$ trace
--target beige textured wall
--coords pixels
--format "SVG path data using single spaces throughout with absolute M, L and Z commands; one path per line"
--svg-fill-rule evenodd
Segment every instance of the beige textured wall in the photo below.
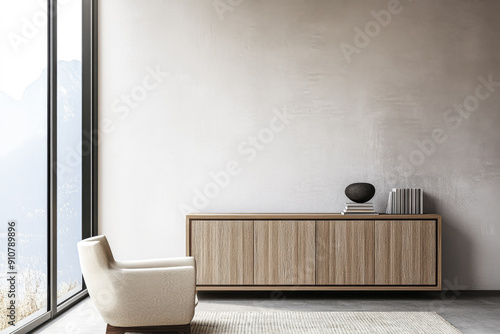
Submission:
M 445 288 L 500 289 L 500 269 L 498 265 L 500 226 L 500 130 L 500 1 L 423 1 L 217 0 L 99 0 L 99 110 L 100 114 L 99 193 L 99 231 L 108 235 L 119 258 L 140 258 L 184 255 L 185 243 L 184 210 L 207 212 L 340 212 L 346 199 L 342 192 L 347 184 L 361 180 L 375 184 L 377 191 L 374 201 L 378 210 L 384 211 L 388 192 L 393 187 L 422 187 L 426 192 L 426 211 L 443 214 Z

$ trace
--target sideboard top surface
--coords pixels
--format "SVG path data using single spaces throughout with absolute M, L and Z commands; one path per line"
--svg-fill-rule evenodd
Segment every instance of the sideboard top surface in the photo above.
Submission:
M 187 220 L 226 220 L 260 220 L 281 219 L 290 220 L 294 219 L 299 220 L 350 220 L 356 219 L 367 220 L 434 220 L 441 219 L 441 215 L 435 214 L 406 214 L 402 215 L 390 214 L 368 215 L 343 215 L 339 213 L 194 213 L 186 215 Z

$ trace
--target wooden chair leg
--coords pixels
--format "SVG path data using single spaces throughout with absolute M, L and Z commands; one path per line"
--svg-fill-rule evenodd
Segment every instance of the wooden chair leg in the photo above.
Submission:
M 125 334 L 126 332 L 126 330 L 122 327 L 115 327 L 108 324 L 106 330 L 106 334 Z
M 108 324 L 106 330 L 106 334 L 124 334 L 128 332 L 132 333 L 136 332 L 149 333 L 172 333 L 191 334 L 190 324 L 182 325 L 160 326 L 136 327 L 118 327 L 112 326 Z

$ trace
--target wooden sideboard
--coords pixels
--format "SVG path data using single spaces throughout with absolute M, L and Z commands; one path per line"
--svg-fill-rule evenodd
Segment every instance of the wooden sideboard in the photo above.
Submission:
M 187 232 L 187 255 L 195 257 L 197 268 L 197 290 L 203 290 L 412 290 L 441 290 L 441 216 L 433 214 L 413 215 L 352 215 L 303 213 L 305 214 L 190 214 L 186 216 Z

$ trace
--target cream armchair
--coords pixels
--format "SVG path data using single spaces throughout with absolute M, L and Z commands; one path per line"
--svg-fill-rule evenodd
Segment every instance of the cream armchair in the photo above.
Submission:
M 195 302 L 195 258 L 189 257 L 125 262 L 115 261 L 107 240 L 105 236 L 96 236 L 78 242 L 78 249 L 81 268 L 90 297 L 96 308 L 108 325 L 106 333 L 147 332 L 170 332 L 190 333 L 190 323 L 194 315 Z

